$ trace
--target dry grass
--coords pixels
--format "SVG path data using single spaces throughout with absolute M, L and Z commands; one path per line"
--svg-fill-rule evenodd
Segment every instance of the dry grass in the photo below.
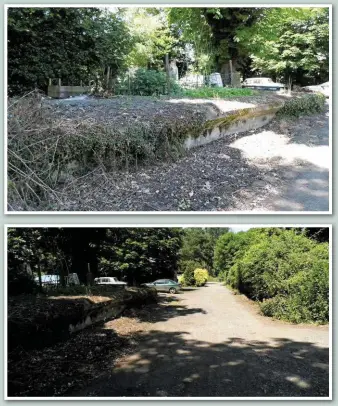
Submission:
M 10 208 L 28 210 L 32 204 L 38 204 L 44 201 L 59 201 L 59 196 L 54 190 L 62 170 L 68 160 L 67 156 L 60 154 L 60 145 L 64 143 L 74 130 L 74 126 L 70 126 L 68 122 L 54 117 L 49 108 L 42 105 L 42 95 L 37 92 L 32 92 L 21 98 L 9 101 L 8 112 L 8 200 Z
M 134 110 L 134 106 L 127 108 L 128 113 L 120 106 L 107 106 L 105 110 L 112 111 L 111 116 L 104 116 L 103 108 L 95 107 L 93 114 L 80 113 L 85 110 L 80 106 L 68 112 L 60 112 L 55 104 L 44 102 L 39 92 L 31 92 L 21 98 L 9 100 L 8 115 L 8 204 L 9 210 L 58 210 L 72 189 L 76 189 L 76 181 L 98 171 L 103 174 L 124 171 L 137 170 L 140 163 L 174 159 L 182 153 L 182 134 L 191 127 L 195 116 L 200 120 L 200 115 L 193 115 L 193 109 L 187 109 L 186 115 L 173 120 L 171 115 L 165 120 L 159 107 L 155 114 L 145 112 L 138 117 L 139 112 Z M 177 115 L 178 106 L 170 106 L 172 115 Z

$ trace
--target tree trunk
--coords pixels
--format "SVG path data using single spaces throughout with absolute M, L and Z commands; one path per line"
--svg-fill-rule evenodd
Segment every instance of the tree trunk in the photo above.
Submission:
M 37 264 L 37 268 L 39 283 L 39 290 L 41 294 L 42 292 L 42 286 L 41 271 L 40 263 Z
M 230 79 L 230 84 L 232 87 L 233 83 L 233 63 L 231 62 L 233 62 L 230 58 L 229 63 Z
M 289 68 L 286 68 L 285 73 L 285 77 L 287 88 L 288 94 L 291 94 L 292 82 L 292 74 Z
M 106 83 L 106 90 L 109 90 L 110 72 L 110 66 L 107 67 Z
M 61 260 L 59 261 L 60 265 L 60 282 L 62 287 L 65 287 L 66 285 L 66 279 L 64 274 L 63 261 Z
M 169 56 L 167 53 L 165 56 L 165 67 L 167 78 L 167 88 L 168 94 L 170 97 L 170 80 L 169 63 Z

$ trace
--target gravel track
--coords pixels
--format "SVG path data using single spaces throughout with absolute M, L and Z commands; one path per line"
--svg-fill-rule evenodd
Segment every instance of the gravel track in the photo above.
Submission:
M 212 283 L 201 289 L 188 291 L 170 298 L 168 305 L 151 312 L 151 316 L 142 317 L 142 312 L 133 320 L 134 327 L 129 328 L 128 334 L 134 329 L 135 344 L 130 353 L 119 358 L 110 372 L 102 376 L 84 389 L 69 396 L 135 397 L 148 396 L 179 397 L 316 397 L 329 396 L 329 330 L 327 326 L 292 325 L 288 323 L 272 320 L 258 314 L 257 307 L 244 297 L 235 295 L 221 284 Z M 119 330 L 125 318 L 107 323 L 106 328 Z

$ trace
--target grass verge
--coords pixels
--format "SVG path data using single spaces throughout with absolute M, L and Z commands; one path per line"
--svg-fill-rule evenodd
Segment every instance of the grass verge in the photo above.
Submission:
M 251 89 L 241 88 L 225 88 L 203 87 L 200 88 L 192 89 L 187 89 L 183 91 L 184 96 L 191 98 L 224 98 L 244 96 L 253 96 L 259 93 Z

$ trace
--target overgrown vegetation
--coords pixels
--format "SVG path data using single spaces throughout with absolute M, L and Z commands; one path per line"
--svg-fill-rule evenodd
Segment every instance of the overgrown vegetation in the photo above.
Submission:
M 258 75 L 268 75 L 275 79 L 295 82 L 301 85 L 328 80 L 329 66 L 329 8 L 219 8 L 171 8 L 151 7 L 106 9 L 102 8 L 22 7 L 8 8 L 8 92 L 10 97 L 8 111 L 8 201 L 10 210 L 59 210 L 62 201 L 58 195 L 60 189 L 71 188 L 75 180 L 97 169 L 103 172 L 138 168 L 140 163 L 174 159 L 182 155 L 183 136 L 196 134 L 203 120 L 200 114 L 192 114 L 182 120 L 180 114 L 165 120 L 163 112 L 153 120 L 144 120 L 124 107 L 119 112 L 119 120 L 108 122 L 85 114 L 72 119 L 68 116 L 57 114 L 59 107 L 46 103 L 41 104 L 40 88 L 45 94 L 50 80 L 60 79 L 63 85 L 90 84 L 94 94 L 107 97 L 125 95 L 154 97 L 175 95 L 192 98 L 226 98 L 255 95 L 253 90 L 229 87 L 219 88 L 205 87 L 187 90 L 181 89 L 177 80 L 188 74 L 199 74 L 206 78 L 213 72 L 221 72 L 224 86 L 240 86 L 239 80 L 233 85 L 230 76 L 234 74 L 236 78 Z M 317 113 L 322 109 L 325 100 L 319 95 L 310 95 L 287 103 L 279 115 L 294 116 Z M 178 206 L 180 210 L 190 210 L 190 201 L 183 200 Z M 26 91 L 30 95 L 19 99 Z
M 263 314 L 269 316 L 297 323 L 306 322 L 325 323 L 329 322 L 329 248 L 327 242 L 318 242 L 307 236 L 307 230 L 296 230 L 268 229 L 252 229 L 245 233 L 228 233 L 218 240 L 215 251 L 215 265 L 224 282 L 234 289 L 259 302 Z
M 311 94 L 303 95 L 297 98 L 293 98 L 286 101 L 284 105 L 277 113 L 277 117 L 292 117 L 296 118 L 304 115 L 317 114 L 323 111 L 325 106 L 326 97 L 320 93 Z
M 182 115 L 173 121 L 170 115 L 159 115 L 156 110 L 150 113 L 146 120 L 139 121 L 138 116 L 134 114 L 126 120 L 126 109 L 121 101 L 121 107 L 117 107 L 117 114 L 103 120 L 101 114 L 82 116 L 78 114 L 70 119 L 46 103 L 42 103 L 40 94 L 34 92 L 26 97 L 11 100 L 8 109 L 8 203 L 25 210 L 58 203 L 58 195 L 55 190 L 62 185 L 70 185 L 76 178 L 84 175 L 97 168 L 112 172 L 123 169 L 127 171 L 137 169 L 140 164 L 163 160 L 174 160 L 183 154 L 183 141 L 187 132 L 194 134 L 201 126 L 204 120 L 204 113 L 191 110 L 187 106 L 184 115 L 178 106 L 162 106 L 174 111 L 179 110 Z M 102 107 L 104 115 L 109 107 Z M 100 109 L 99 103 L 95 108 Z
M 180 86 L 171 78 L 168 83 L 167 75 L 163 72 L 154 70 L 141 69 L 140 67 L 134 74 L 128 73 L 120 78 L 117 82 L 115 88 L 115 93 L 125 95 L 149 96 L 172 95 L 182 93 Z

